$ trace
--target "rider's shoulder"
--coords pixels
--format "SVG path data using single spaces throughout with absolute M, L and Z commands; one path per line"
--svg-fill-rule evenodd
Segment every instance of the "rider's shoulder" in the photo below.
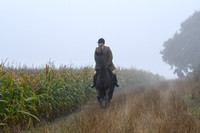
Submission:
M 106 50 L 110 50 L 110 47 L 108 46 L 104 46 L 105 51 Z M 95 51 L 99 52 L 101 49 L 100 47 L 96 47 Z
M 100 51 L 100 48 L 98 47 L 96 47 L 95 51 Z
M 105 49 L 110 49 L 110 47 L 108 46 L 104 46 Z
M 110 47 L 108 46 L 104 46 L 105 50 L 107 51 L 111 51 Z

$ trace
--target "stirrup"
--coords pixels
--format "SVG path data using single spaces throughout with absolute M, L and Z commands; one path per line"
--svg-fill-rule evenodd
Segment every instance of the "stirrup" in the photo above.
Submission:
M 94 88 L 95 86 L 95 84 L 94 83 L 89 87 Z
M 120 86 L 118 82 L 116 82 L 115 85 L 117 87 L 119 87 Z

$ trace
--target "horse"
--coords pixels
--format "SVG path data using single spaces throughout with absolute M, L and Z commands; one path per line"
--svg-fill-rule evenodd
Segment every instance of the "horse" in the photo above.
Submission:
M 113 95 L 115 84 L 114 86 L 113 76 L 112 72 L 108 69 L 110 68 L 106 68 L 102 66 L 101 68 L 100 66 L 100 68 L 95 71 L 97 71 L 96 80 L 96 84 L 97 98 L 99 103 L 101 107 L 104 106 L 106 107 L 109 106 L 111 100 Z

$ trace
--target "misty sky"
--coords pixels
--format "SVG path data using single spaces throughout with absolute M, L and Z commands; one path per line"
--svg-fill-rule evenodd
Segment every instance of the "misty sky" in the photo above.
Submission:
M 173 71 L 171 70 L 169 65 L 163 63 L 160 52 L 163 48 L 163 42 L 169 38 L 180 29 L 180 24 L 195 12 L 200 10 L 200 0 L 0 0 L 0 59 L 4 61 L 7 59 L 10 64 L 25 64 L 29 66 L 42 66 L 50 60 L 55 61 L 56 66 L 73 64 L 75 66 L 79 66 L 94 65 L 94 51 L 97 46 L 97 40 L 102 37 L 107 41 L 105 45 L 110 46 L 113 53 L 115 66 L 130 68 L 131 67 L 148 71 L 165 76 L 167 78 L 174 78 Z

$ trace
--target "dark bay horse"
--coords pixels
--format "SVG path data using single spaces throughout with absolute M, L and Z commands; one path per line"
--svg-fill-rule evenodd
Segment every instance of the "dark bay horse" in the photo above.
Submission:
M 96 80 L 96 86 L 97 96 L 98 94 L 97 98 L 100 104 L 101 107 L 102 105 L 106 107 L 109 105 L 110 101 L 112 98 L 113 93 L 115 85 L 114 84 L 113 79 L 113 75 L 111 71 L 110 72 L 109 68 L 101 67 L 100 68 L 95 71 L 97 71 Z
M 108 67 L 106 69 L 104 62 L 103 52 L 102 49 L 100 53 L 96 52 L 95 53 L 96 69 L 96 75 L 94 79 L 96 79 L 96 84 L 97 98 L 100 104 L 101 107 L 104 103 L 104 106 L 108 106 L 112 97 L 115 85 L 114 84 L 113 75 L 112 71 L 110 71 Z

